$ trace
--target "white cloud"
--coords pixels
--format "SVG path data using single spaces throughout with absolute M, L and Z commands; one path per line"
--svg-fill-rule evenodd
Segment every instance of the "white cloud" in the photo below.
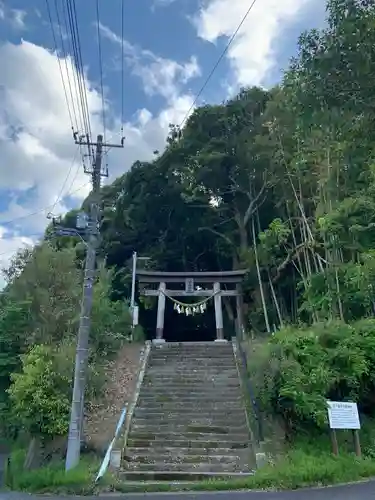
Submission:
M 236 87 L 251 85 L 262 85 L 266 77 L 272 69 L 275 63 L 275 46 L 282 32 L 287 29 L 290 24 L 297 19 L 308 5 L 312 4 L 313 0 L 258 0 L 255 4 L 228 51 L 227 56 L 234 71 L 233 81 L 229 83 Z M 221 37 L 231 37 L 251 4 L 242 0 L 208 0 L 200 10 L 194 21 L 198 34 L 202 39 L 215 43 Z M 326 0 L 317 0 L 321 2 Z
M 11 261 L 12 257 L 16 252 L 19 249 L 23 247 L 32 246 L 34 242 L 31 238 L 21 236 L 17 235 L 9 236 L 7 232 L 7 228 L 0 226 L 0 290 L 4 287 L 6 283 L 4 277 L 1 273 L 1 269 L 8 267 Z
M 149 96 L 160 95 L 172 102 L 181 92 L 181 87 L 187 83 L 192 79 L 200 75 L 201 71 L 195 56 L 192 56 L 189 61 L 183 63 L 179 63 L 173 60 L 158 56 L 151 51 L 140 48 L 125 41 L 124 44 L 124 55 L 127 62 L 132 69 L 134 75 L 138 76 L 142 81 L 144 90 Z M 106 26 L 99 24 L 100 29 L 102 33 L 106 38 L 115 43 L 120 47 L 122 42 L 120 37 Z
M 9 262 L 12 252 L 25 242 L 30 242 L 27 236 L 42 232 L 47 224 L 46 214 L 51 210 L 62 187 L 67 174 L 72 169 L 63 191 L 63 200 L 58 202 L 53 211 L 56 215 L 67 210 L 67 194 L 85 184 L 85 188 L 74 194 L 76 205 L 86 196 L 89 189 L 88 178 L 84 173 L 78 157 L 72 162 L 76 148 L 74 144 L 56 55 L 41 47 L 26 41 L 16 45 L 9 43 L 0 44 L 0 61 L 2 68 L 0 75 L 0 193 L 1 199 L 0 226 L 7 229 L 0 232 L 0 254 L 7 252 L 0 263 Z M 163 150 L 169 123 L 179 123 L 191 105 L 193 99 L 189 94 L 168 93 L 168 102 L 165 108 L 155 115 L 143 107 L 124 125 L 125 149 L 114 149 L 109 152 L 110 181 L 128 169 L 134 161 L 152 159 L 154 150 Z M 93 134 L 101 133 L 100 93 L 87 81 L 88 101 Z M 115 125 L 105 132 L 110 143 L 119 141 L 120 122 L 111 108 L 108 100 L 108 120 Z M 181 78 L 186 80 L 194 69 L 187 64 Z M 67 60 L 69 72 L 74 72 L 71 61 Z M 3 200 L 10 200 L 5 208 Z M 63 69 L 66 61 L 61 60 Z
M 27 29 L 26 28 L 25 20 L 27 15 L 26 11 L 19 9 L 12 9 L 7 7 L 3 1 L 0 1 L 0 20 L 6 21 L 10 23 L 14 29 L 21 30 Z
M 165 7 L 169 6 L 175 2 L 177 0 L 153 0 L 152 7 Z

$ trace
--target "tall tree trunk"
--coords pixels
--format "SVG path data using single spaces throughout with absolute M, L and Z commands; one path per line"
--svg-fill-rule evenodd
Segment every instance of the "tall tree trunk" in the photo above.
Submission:
M 261 276 L 258 257 L 256 237 L 255 235 L 255 231 L 254 216 L 252 218 L 252 234 L 254 253 L 255 257 L 258 280 L 260 293 L 265 322 L 267 332 L 271 334 L 271 331 L 269 321 L 267 308 L 266 306 L 264 293 Z

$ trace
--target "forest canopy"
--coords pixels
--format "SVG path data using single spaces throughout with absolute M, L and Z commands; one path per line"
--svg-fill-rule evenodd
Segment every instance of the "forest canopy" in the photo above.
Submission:
M 375 327 L 372 319 L 375 312 L 375 85 L 375 4 L 368 0 L 328 0 L 326 28 L 301 34 L 297 56 L 291 62 L 280 84 L 274 88 L 246 88 L 223 104 L 200 106 L 193 113 L 182 130 L 172 124 L 165 150 L 149 161 L 137 161 L 131 169 L 102 190 L 102 209 L 100 258 L 92 338 L 93 354 L 112 350 L 130 330 L 126 304 L 130 294 L 132 252 L 150 257 L 149 266 L 166 271 L 247 270 L 244 288 L 246 331 L 260 337 L 274 333 L 269 348 L 278 368 L 270 375 L 274 385 L 268 392 L 268 403 L 285 416 L 312 417 L 319 426 L 323 396 L 357 397 L 369 409 L 375 363 L 372 348 Z M 43 243 L 30 252 L 18 254 L 6 274 L 8 285 L 2 296 L 0 323 L 0 383 L 8 395 L 0 404 L 8 411 L 14 404 L 22 418 L 21 426 L 31 425 L 29 416 L 17 396 L 33 389 L 33 383 L 16 375 L 38 373 L 38 359 L 58 364 L 62 339 L 71 341 L 76 330 L 84 251 L 80 241 L 70 237 L 52 238 L 50 227 Z M 153 303 L 141 302 L 141 321 L 147 332 L 155 329 Z M 318 359 L 322 378 L 312 388 L 306 359 Z M 292 369 L 298 370 L 300 391 L 288 380 Z M 233 313 L 230 301 L 224 305 L 230 329 Z M 70 226 L 75 215 L 74 210 L 63 219 L 63 225 Z M 65 395 L 65 371 L 57 382 Z M 43 424 L 48 433 L 54 428 L 47 419 Z M 337 350 L 341 355 L 340 368 L 337 372 Z M 342 370 L 343 384 L 336 382 Z M 347 372 L 349 358 L 353 372 Z M 58 422 L 58 429 L 64 429 L 64 422 Z M 345 342 L 340 346 L 340 334 Z

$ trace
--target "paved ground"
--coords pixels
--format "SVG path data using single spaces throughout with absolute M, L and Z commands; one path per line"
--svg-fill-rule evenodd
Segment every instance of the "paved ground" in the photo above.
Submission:
M 233 492 L 211 493 L 184 493 L 180 494 L 176 493 L 162 494 L 138 494 L 114 495 L 99 497 L 83 497 L 87 500 L 123 500 L 169 500 L 177 498 L 183 500 L 375 500 L 375 480 L 363 483 L 352 485 L 320 489 L 306 490 L 301 490 L 289 492 Z M 0 500 L 62 500 L 64 497 L 49 497 L 45 496 L 41 497 L 27 495 L 23 495 L 18 493 L 0 493 Z M 70 497 L 72 500 L 79 497 Z

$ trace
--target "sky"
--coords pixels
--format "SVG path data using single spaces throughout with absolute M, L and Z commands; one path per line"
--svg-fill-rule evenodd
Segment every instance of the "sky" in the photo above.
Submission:
M 163 150 L 170 123 L 181 123 L 206 79 L 253 0 L 124 0 L 123 9 L 121 0 L 99 0 L 99 21 L 95 0 L 75 0 L 89 116 L 93 135 L 104 133 L 107 141 L 118 144 L 124 131 L 124 148 L 106 151 L 105 159 L 109 172 L 108 183 L 128 170 L 135 160 L 151 160 L 154 150 Z M 87 161 L 74 143 L 71 126 L 82 132 L 79 118 L 75 119 L 69 87 L 71 81 L 73 103 L 77 100 L 73 83 L 76 70 L 69 49 L 71 41 L 62 21 L 68 0 L 0 0 L 0 268 L 6 267 L 15 251 L 22 246 L 31 245 L 41 237 L 48 222 L 47 213 L 58 215 L 79 206 L 90 190 L 90 179 L 84 172 L 83 163 Z M 196 104 L 223 102 L 241 87 L 260 85 L 267 88 L 280 81 L 291 57 L 296 55 L 298 36 L 305 30 L 324 27 L 325 17 L 325 0 L 257 0 L 218 68 Z M 102 114 L 103 96 L 105 112 L 105 129 Z M 52 31 L 47 4 L 52 17 Z M 122 11 L 124 16 L 122 44 Z M 56 51 L 53 32 L 58 42 Z M 99 37 L 102 66 L 99 58 Z M 0 288 L 5 284 L 0 277 Z

